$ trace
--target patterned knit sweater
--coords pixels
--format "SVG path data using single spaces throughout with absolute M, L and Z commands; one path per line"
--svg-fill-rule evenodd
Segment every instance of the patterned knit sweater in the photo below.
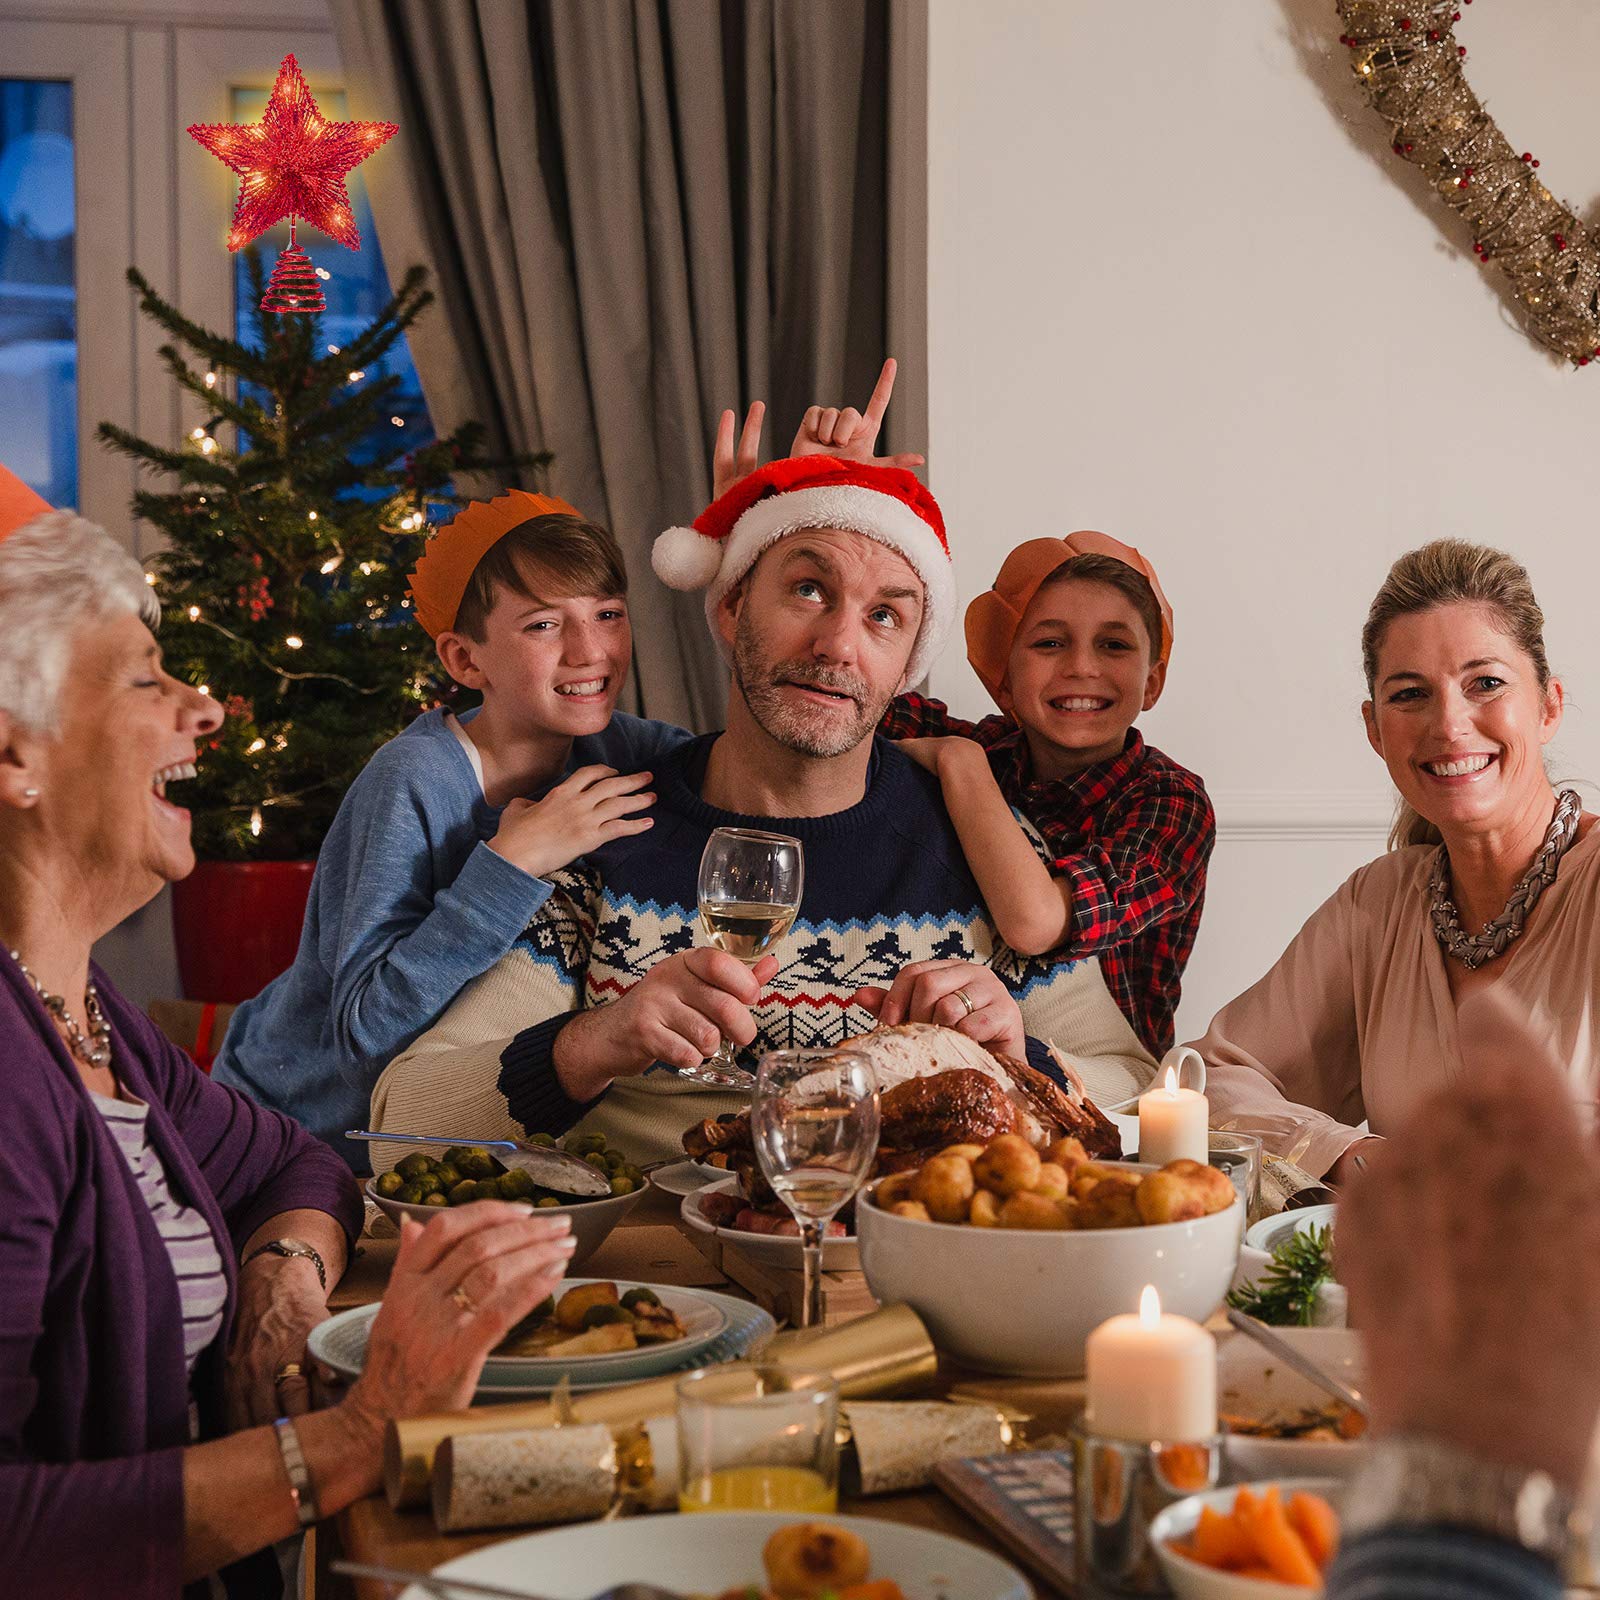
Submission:
M 699 792 L 714 735 L 708 735 L 657 761 L 655 826 L 643 835 L 608 845 L 580 866 L 552 877 L 556 891 L 508 954 L 465 989 L 436 1025 L 387 1068 L 373 1093 L 372 1126 L 403 1131 L 438 1129 L 477 1136 L 520 1136 L 528 1132 L 603 1131 L 637 1160 L 672 1153 L 690 1123 L 744 1103 L 739 1097 L 694 1084 L 657 1065 L 639 1077 L 619 1078 L 598 1101 L 583 1106 L 564 1095 L 551 1063 L 555 1038 L 579 1009 L 614 1002 L 659 961 L 704 941 L 696 903 L 697 868 L 708 837 L 718 826 L 748 826 L 792 834 L 805 845 L 805 885 L 801 913 L 778 949 L 780 969 L 754 1010 L 759 1036 L 745 1060 L 766 1049 L 835 1045 L 875 1025 L 850 997 L 862 984 L 886 985 L 908 963 L 933 958 L 963 958 L 992 966 L 1020 1002 L 1035 1066 L 1054 1071 L 1040 1040 L 1050 1039 L 1076 1060 L 1092 1095 L 1104 1105 L 1137 1093 L 1152 1078 L 1155 1066 L 1109 995 L 1096 962 L 1024 961 L 998 940 L 940 798 L 938 782 L 886 741 L 876 741 L 863 798 L 847 811 L 811 818 L 753 817 L 722 811 L 701 800 Z

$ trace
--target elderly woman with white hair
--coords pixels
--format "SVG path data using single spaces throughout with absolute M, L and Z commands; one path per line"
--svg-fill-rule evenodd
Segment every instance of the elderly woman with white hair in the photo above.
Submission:
M 139 566 L 98 527 L 47 507 L 0 467 L 0 1220 L 0 1564 L 16 1594 L 172 1596 L 221 1568 L 231 1595 L 277 1593 L 280 1580 L 267 1547 L 379 1486 L 383 1429 L 392 1417 L 466 1405 L 487 1352 L 558 1283 L 572 1249 L 566 1221 L 519 1205 L 482 1202 L 404 1231 L 389 1293 L 374 1324 L 365 1371 L 340 1405 L 309 1412 L 304 1348 L 362 1220 L 359 1196 L 346 1164 L 290 1120 L 212 1082 L 114 991 L 89 958 L 94 940 L 193 867 L 189 816 L 166 791 L 194 770 L 198 745 L 222 720 L 212 700 L 162 671 L 155 601 Z

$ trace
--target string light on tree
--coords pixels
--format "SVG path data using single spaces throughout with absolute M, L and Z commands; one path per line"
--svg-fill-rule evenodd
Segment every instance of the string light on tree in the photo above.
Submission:
M 263 829 L 263 818 L 261 809 L 257 807 L 252 810 L 248 828 L 253 838 L 259 838 Z
M 304 641 L 300 636 L 292 634 L 287 636 L 284 642 L 287 648 L 294 650 L 302 649 Z

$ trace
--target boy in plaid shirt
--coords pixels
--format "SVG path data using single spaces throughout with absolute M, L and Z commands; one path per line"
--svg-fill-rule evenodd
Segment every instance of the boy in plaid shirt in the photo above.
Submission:
M 1099 533 L 1079 532 L 1066 538 L 1029 540 L 1009 555 L 992 589 L 974 601 L 965 615 L 969 660 L 1004 714 L 973 723 L 953 717 L 941 701 L 905 694 L 893 703 L 878 730 L 940 778 L 946 805 L 998 931 L 1019 954 L 1099 959 L 1109 991 L 1142 1040 L 1158 1057 L 1172 1046 L 1181 979 L 1201 917 L 1207 865 L 1215 839 L 1214 814 L 1201 779 L 1145 743 L 1132 721 L 1154 705 L 1164 685 L 1172 638 L 1172 614 L 1150 565 L 1137 550 Z M 1042 853 L 1015 819 L 1019 812 L 1043 840 Z

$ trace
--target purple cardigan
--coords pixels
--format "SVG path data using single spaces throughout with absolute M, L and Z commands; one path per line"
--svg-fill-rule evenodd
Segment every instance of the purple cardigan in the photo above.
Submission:
M 0 950 L 0 1565 L 8 1592 L 37 1597 L 100 1594 L 168 1600 L 182 1592 L 183 1505 L 182 1450 L 189 1438 L 187 1381 L 178 1290 L 166 1250 L 121 1152 L 44 1008 L 8 956 Z M 208 1079 L 95 971 L 92 975 L 113 1033 L 113 1067 L 126 1090 L 149 1104 L 148 1137 L 164 1162 L 174 1197 L 205 1215 L 218 1242 L 230 1288 L 224 1328 L 193 1371 L 203 1439 L 223 1434 L 223 1363 L 236 1303 L 238 1249 L 262 1223 L 287 1209 L 312 1208 L 334 1215 L 352 1241 L 362 1225 L 362 1204 L 349 1168 L 332 1150 L 289 1120 Z M 229 1570 L 229 1594 L 249 1594 L 276 1564 L 260 1559 Z

